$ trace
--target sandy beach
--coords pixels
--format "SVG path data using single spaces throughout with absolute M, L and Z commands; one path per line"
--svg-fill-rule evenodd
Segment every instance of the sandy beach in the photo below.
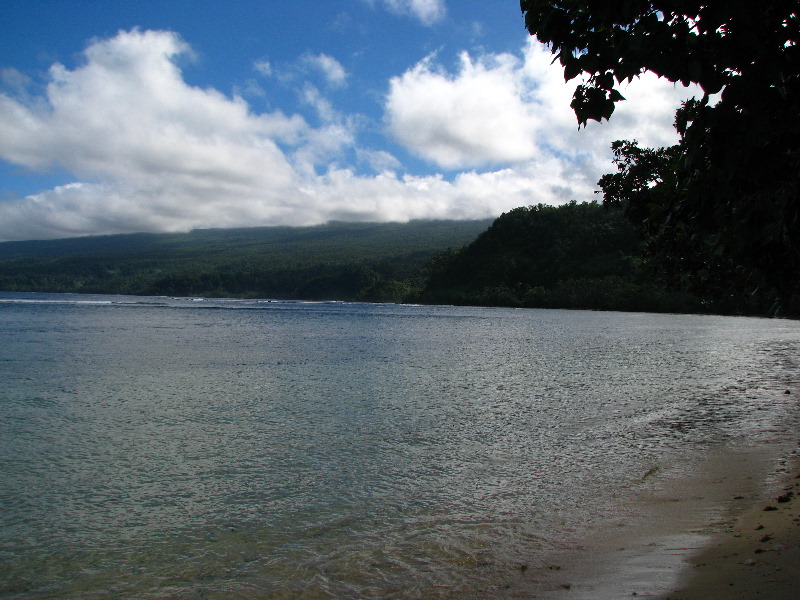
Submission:
M 661 600 L 706 600 L 797 599 L 800 595 L 800 460 L 796 443 L 781 439 L 761 440 L 748 448 L 727 449 L 711 455 L 684 472 L 678 469 L 669 474 L 658 468 L 644 477 L 617 522 L 589 534 L 580 546 L 553 558 L 552 564 L 534 575 L 535 590 L 506 597 L 528 597 L 564 600 L 616 600 L 622 598 L 647 598 Z
M 747 509 L 730 526 L 713 538 L 711 545 L 690 559 L 691 566 L 677 591 L 665 596 L 665 600 L 748 600 L 760 598 L 775 600 L 792 600 L 800 597 L 800 478 L 800 461 L 795 453 L 781 466 L 787 470 L 779 485 L 754 504 L 750 503 Z

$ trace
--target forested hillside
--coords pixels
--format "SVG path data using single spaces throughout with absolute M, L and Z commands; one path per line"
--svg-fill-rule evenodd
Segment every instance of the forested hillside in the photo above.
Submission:
M 185 234 L 142 234 L 103 236 L 57 240 L 0 243 L 0 290 L 159 295 L 179 295 L 389 301 L 402 301 L 424 285 L 426 264 L 434 253 L 465 245 L 489 226 L 491 220 L 475 221 L 420 221 L 408 223 L 336 223 L 313 227 L 273 227 L 224 230 L 198 230 Z
M 682 286 L 673 269 L 669 276 L 645 262 L 640 229 L 633 225 L 621 206 L 573 202 L 557 207 L 541 205 L 517 208 L 492 221 L 422 221 L 405 224 L 339 223 L 303 228 L 279 227 L 226 230 L 200 230 L 185 234 L 137 234 L 0 244 L 0 290 L 152 295 L 406 302 L 499 306 L 668 312 L 709 312 L 735 314 L 770 314 L 771 295 L 762 296 L 740 286 L 719 284 L 699 293 L 696 286 Z
M 768 314 L 771 298 L 751 293 L 732 294 L 720 287 L 709 289 L 707 294 L 692 293 L 663 279 L 662 273 L 647 266 L 640 257 L 641 244 L 637 230 L 619 207 L 574 202 L 558 207 L 540 205 L 515 209 L 499 217 L 491 227 L 465 248 L 440 254 L 432 266 L 429 280 L 421 295 L 424 302 L 503 306 L 685 312 L 709 312 L 743 314 Z

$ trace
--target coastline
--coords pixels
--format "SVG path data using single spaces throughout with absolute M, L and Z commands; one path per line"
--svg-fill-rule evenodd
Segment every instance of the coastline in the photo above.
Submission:
M 796 437 L 777 436 L 781 439 L 759 439 L 749 446 L 721 449 L 695 463 L 660 468 L 633 486 L 616 519 L 588 535 L 579 548 L 567 549 L 562 555 L 551 557 L 551 565 L 533 572 L 533 587 L 519 597 L 565 600 L 618 600 L 622 598 L 648 598 L 654 600 L 711 600 L 796 599 L 800 583 L 800 459 Z
M 743 513 L 724 531 L 714 538 L 712 543 L 690 560 L 692 564 L 676 591 L 665 596 L 663 600 L 748 600 L 767 597 L 771 600 L 791 600 L 797 598 L 800 587 L 800 493 L 800 461 L 796 450 L 780 466 L 786 470 L 777 487 L 767 490 L 767 494 Z

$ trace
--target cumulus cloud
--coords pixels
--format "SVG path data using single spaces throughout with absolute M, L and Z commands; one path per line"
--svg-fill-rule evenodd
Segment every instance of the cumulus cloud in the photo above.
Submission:
M 285 143 L 308 149 L 316 143 L 315 132 L 298 116 L 288 117 L 279 112 L 255 115 L 241 98 L 229 98 L 212 89 L 201 89 L 185 84 L 173 58 L 189 50 L 175 33 L 130 31 L 91 45 L 86 51 L 86 64 L 72 71 L 57 63 L 51 68 L 45 103 L 28 104 L 0 94 L 0 154 L 5 160 L 34 169 L 61 168 L 85 181 L 0 205 L 4 237 L 48 237 L 60 233 L 105 233 L 141 230 L 173 230 L 278 219 L 287 220 L 287 199 L 299 200 L 296 169 L 279 145 Z
M 622 103 L 610 123 L 593 123 L 578 132 L 574 114 L 569 107 L 575 83 L 565 83 L 561 69 L 552 64 L 552 54 L 537 42 L 530 41 L 522 58 L 508 54 L 482 56 L 476 61 L 463 52 L 457 72 L 451 74 L 430 55 L 400 76 L 392 78 L 386 100 L 386 121 L 389 132 L 412 153 L 446 169 L 452 169 L 539 160 L 554 152 L 578 161 L 597 156 L 607 159 L 609 143 L 619 137 L 637 138 L 645 145 L 662 145 L 676 142 L 675 134 L 669 126 L 676 106 L 688 95 L 687 91 L 648 74 L 632 82 L 625 91 L 631 101 Z
M 534 157 L 536 125 L 534 110 L 523 99 L 518 77 L 514 71 L 519 69 L 516 59 L 509 55 L 494 56 L 476 64 L 466 52 L 461 54 L 461 69 L 457 75 L 451 75 L 435 64 L 433 57 L 428 57 L 403 75 L 392 79 L 386 105 L 388 126 L 395 138 L 417 155 L 428 159 L 445 168 L 459 168 L 490 163 L 516 162 Z
M 11 94 L 0 94 L 0 159 L 33 170 L 58 169 L 72 174 L 77 181 L 22 198 L 0 200 L 0 241 L 142 231 L 182 231 L 205 227 L 320 224 L 331 219 L 397 221 L 419 218 L 478 218 L 495 216 L 514 207 L 540 202 L 554 204 L 591 198 L 598 177 L 610 169 L 608 144 L 615 139 L 634 136 L 648 146 L 673 143 L 672 114 L 683 92 L 653 78 L 634 81 L 625 92 L 628 98 L 609 123 L 579 130 L 569 106 L 573 85 L 566 85 L 547 51 L 532 42 L 519 53 L 472 57 L 464 53 L 452 74 L 430 57 L 390 81 L 385 106 L 387 128 L 408 150 L 442 168 L 468 171 L 418 175 L 405 172 L 397 153 L 358 144 L 364 117 L 340 113 L 320 89 L 305 81 L 299 88 L 304 102 L 315 109 L 320 124 L 312 126 L 303 117 L 278 111 L 255 113 L 243 98 L 188 85 L 175 61 L 192 50 L 173 32 L 132 30 L 90 44 L 80 66 L 73 69 L 53 64 L 46 88 L 38 94 L 21 74 L 8 70 L 2 74 Z M 330 82 L 346 80 L 344 70 L 317 55 L 316 63 Z M 264 76 L 274 72 L 265 60 L 254 66 Z M 356 164 L 375 173 L 368 176 L 347 162 L 353 155 Z

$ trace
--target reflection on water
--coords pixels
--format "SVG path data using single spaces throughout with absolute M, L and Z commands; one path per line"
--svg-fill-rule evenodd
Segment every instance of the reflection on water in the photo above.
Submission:
M 517 582 L 527 565 L 545 564 L 549 552 L 575 544 L 587 527 L 608 518 L 620 495 L 653 466 L 688 460 L 707 449 L 745 441 L 797 422 L 797 405 L 782 390 L 797 385 L 800 328 L 796 322 L 738 318 L 555 311 L 53 295 L 0 294 L 0 596 L 11 598 L 470 598 Z

